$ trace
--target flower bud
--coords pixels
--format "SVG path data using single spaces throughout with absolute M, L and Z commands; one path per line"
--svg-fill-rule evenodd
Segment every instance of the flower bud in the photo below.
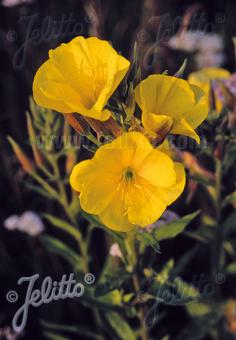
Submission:
M 10 137 L 8 137 L 8 140 L 10 143 L 17 158 L 25 172 L 30 174 L 34 171 L 34 167 L 31 161 L 25 154 L 16 142 Z
M 72 113 L 66 113 L 68 114 L 64 114 L 64 116 L 67 120 L 68 122 L 74 129 L 76 131 L 82 136 L 86 136 L 89 132 L 89 127 L 85 120 L 79 115 L 76 115 Z
M 30 142 L 31 144 L 34 157 L 35 162 L 38 167 L 41 167 L 42 163 L 43 165 L 43 160 L 42 155 L 38 149 L 36 145 L 36 139 L 37 139 L 35 131 L 32 120 L 31 115 L 30 117 L 29 113 L 26 113 L 27 120 L 27 124 L 28 132 L 30 138 Z

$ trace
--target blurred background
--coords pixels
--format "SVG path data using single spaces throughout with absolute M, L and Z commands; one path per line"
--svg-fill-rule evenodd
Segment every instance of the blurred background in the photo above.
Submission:
M 168 69 L 170 75 L 175 74 L 185 59 L 189 58 L 185 73 L 185 78 L 190 72 L 209 66 L 223 67 L 233 73 L 235 69 L 235 58 L 232 37 L 236 35 L 236 2 L 232 0 L 204 0 L 200 1 L 182 0 L 136 0 L 132 1 L 114 0 L 89 1 L 73 0 L 1 0 L 0 9 L 0 66 L 1 76 L 0 107 L 0 158 L 1 190 L 0 219 L 0 295 L 1 299 L 0 318 L 0 339 L 14 339 L 17 335 L 9 334 L 13 315 L 17 306 L 6 301 L 5 296 L 10 289 L 19 289 L 16 284 L 19 277 L 32 275 L 36 272 L 59 279 L 64 272 L 70 272 L 70 268 L 63 262 L 43 249 L 36 238 L 20 231 L 11 231 L 4 226 L 7 218 L 13 215 L 21 215 L 26 211 L 33 211 L 37 213 L 44 211 L 61 215 L 56 205 L 49 200 L 42 198 L 25 185 L 25 174 L 20 168 L 6 137 L 11 135 L 25 151 L 29 149 L 29 140 L 27 135 L 25 111 L 29 110 L 29 98 L 32 94 L 32 83 L 35 72 L 48 56 L 48 50 L 79 35 L 88 36 L 95 36 L 112 41 L 113 46 L 125 56 L 130 58 L 136 40 L 138 48 L 138 54 L 142 71 L 142 79 L 151 73 L 159 73 Z M 31 310 L 26 330 L 19 338 L 30 339 L 43 339 L 41 319 L 57 322 L 80 324 L 93 328 L 90 311 L 72 301 L 63 301 Z M 91 244 L 91 252 L 96 255 L 91 266 L 96 273 L 102 265 L 106 250 L 103 246 L 104 236 L 98 231 L 96 241 Z M 180 313 L 178 307 L 174 307 L 169 319 L 169 325 L 176 335 L 186 324 L 187 317 L 184 312 Z M 195 244 L 180 238 L 178 242 L 181 247 L 169 249 L 169 245 L 163 247 L 163 253 L 178 257 L 184 249 L 190 249 Z M 187 206 L 180 203 L 175 210 L 180 214 L 195 211 L 196 199 Z M 204 271 L 204 257 L 207 253 L 203 251 L 200 259 L 195 260 L 196 271 Z M 189 36 L 179 34 L 186 29 L 186 25 L 192 30 L 201 32 L 202 36 L 196 33 Z M 85 335 L 70 335 L 70 339 L 87 339 Z M 47 232 L 52 232 L 49 226 Z M 19 300 L 19 306 L 23 301 Z

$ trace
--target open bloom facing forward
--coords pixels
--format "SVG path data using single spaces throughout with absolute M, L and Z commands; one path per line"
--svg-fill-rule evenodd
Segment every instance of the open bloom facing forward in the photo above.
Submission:
M 49 58 L 38 70 L 35 76 L 33 86 L 33 95 L 35 100 L 40 106 L 58 111 L 62 113 L 71 113 L 76 112 L 82 115 L 103 121 L 109 118 L 110 112 L 104 108 L 108 100 L 114 92 L 124 77 L 129 67 L 130 62 L 118 54 L 107 41 L 101 40 L 95 37 L 88 38 L 86 39 L 80 36 L 75 38 L 67 44 L 62 44 L 55 49 L 49 51 Z
M 98 215 L 104 224 L 110 228 L 119 231 L 127 231 L 131 230 L 137 226 L 145 226 L 154 222 L 160 217 L 165 210 L 167 206 L 177 199 L 184 189 L 185 181 L 185 174 L 183 166 L 179 163 L 174 163 L 169 156 L 153 147 L 144 135 L 138 132 L 128 132 L 119 137 L 112 142 L 102 146 L 97 150 L 94 156 L 91 160 L 82 161 L 74 167 L 70 178 L 70 182 L 73 189 L 80 192 L 80 201 L 82 209 L 89 213 Z
M 142 122 L 145 129 L 151 136 L 156 137 L 162 140 L 167 133 L 178 134 L 184 135 L 193 138 L 199 143 L 200 141 L 199 137 L 196 133 L 195 130 L 202 122 L 206 117 L 208 113 L 208 108 L 204 92 L 198 87 L 190 84 L 185 80 L 170 76 L 164 75 L 151 75 L 140 83 L 135 90 L 135 98 L 142 111 Z
M 209 102 L 210 91 L 211 87 L 211 82 L 218 79 L 222 80 L 226 79 L 230 77 L 230 72 L 222 68 L 208 67 L 210 68 L 205 68 L 199 71 L 191 73 L 188 78 L 189 83 L 198 86 L 204 91 L 207 96 Z M 216 108 L 219 112 L 222 108 L 222 104 L 220 99 L 216 97 Z

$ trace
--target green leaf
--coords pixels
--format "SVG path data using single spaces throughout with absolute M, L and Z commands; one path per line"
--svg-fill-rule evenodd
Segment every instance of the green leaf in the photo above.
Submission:
M 118 289 L 114 289 L 116 290 L 111 291 L 105 295 L 101 298 L 100 297 L 101 301 L 106 302 L 117 305 L 121 305 L 122 301 L 122 294 Z
M 235 211 L 225 219 L 223 223 L 223 232 L 225 237 L 227 237 L 231 232 L 236 231 L 236 211 Z
M 236 191 L 235 191 L 229 195 L 224 199 L 223 204 L 225 207 L 227 204 L 231 204 L 236 203 Z
M 48 214 L 44 214 L 43 217 L 44 217 L 54 226 L 66 232 L 71 235 L 75 239 L 80 241 L 82 237 L 81 234 L 76 228 L 66 221 L 62 219 L 60 219 L 52 215 Z
M 126 272 L 122 269 L 116 271 L 114 272 L 113 270 L 112 276 L 110 275 L 105 275 L 102 281 L 103 282 L 100 282 L 96 285 L 95 294 L 96 297 L 102 296 L 114 290 L 115 289 L 120 288 L 125 281 L 130 278 L 131 274 Z
M 180 78 L 182 77 L 186 68 L 187 64 L 187 58 L 185 58 L 181 66 L 177 72 L 176 72 L 174 76 Z
M 236 275 L 236 262 L 232 262 L 234 263 L 229 264 L 226 269 L 226 273 L 234 275 Z
M 109 313 L 109 312 L 113 311 L 122 313 L 126 311 L 128 313 L 132 313 L 132 308 L 120 305 L 109 303 L 111 302 L 104 301 L 100 298 L 96 298 L 91 296 L 87 295 L 83 295 L 80 300 L 81 304 L 83 304 L 85 307 L 94 308 L 92 309 L 97 308 L 101 310 Z
M 181 296 L 181 297 L 185 299 L 194 298 L 196 299 L 200 297 L 200 293 L 199 292 L 193 285 L 186 282 L 181 279 L 182 278 L 177 277 L 174 281 L 175 286 L 176 284 L 177 291 Z
M 59 240 L 53 237 L 49 236 L 41 236 L 40 238 L 45 247 L 51 252 L 61 256 L 62 257 L 72 265 L 75 269 L 76 270 L 81 270 L 83 267 L 83 261 L 81 256 L 77 255 L 77 253 L 65 244 Z
M 187 312 L 193 317 L 201 317 L 211 313 L 211 306 L 208 304 L 196 301 L 193 301 L 186 304 L 186 306 Z
M 235 252 L 233 244 L 229 241 L 224 241 L 223 243 L 223 247 L 226 253 L 231 257 L 235 256 Z
M 94 339 L 96 340 L 101 339 L 100 337 L 92 332 L 86 328 L 82 326 L 77 326 L 58 324 L 52 323 L 41 320 L 41 325 L 49 330 L 52 330 L 70 333 L 77 334 L 87 337 L 89 339 Z
M 171 258 L 168 262 L 167 261 L 160 272 L 159 271 L 155 278 L 156 281 L 161 284 L 165 284 L 168 280 L 170 275 L 170 273 L 174 266 L 174 260 L 172 259 Z
M 184 230 L 187 226 L 199 213 L 199 211 L 197 211 L 193 213 L 185 216 L 177 220 L 164 225 L 153 230 L 153 233 L 157 240 L 160 241 L 166 239 L 174 238 L 175 237 L 179 234 L 184 231 Z
M 190 296 L 183 296 L 183 291 L 182 293 L 176 285 L 171 287 L 169 283 L 160 285 L 154 283 L 150 289 L 149 294 L 155 299 L 157 304 L 161 303 L 165 305 L 176 306 L 181 306 L 186 304 L 187 303 L 196 299 L 196 297 Z
M 160 247 L 156 236 L 151 233 L 145 232 L 144 230 L 140 230 L 139 234 L 138 232 L 137 235 L 137 239 L 139 239 L 144 245 L 145 246 L 150 246 L 158 253 L 160 253 Z
M 27 183 L 26 181 L 25 185 L 27 188 L 46 198 L 49 199 L 52 197 L 49 198 L 48 192 L 39 186 L 31 184 L 32 183 Z
M 231 167 L 235 165 L 236 157 L 236 145 L 231 145 L 229 149 L 226 154 L 222 170 L 224 174 L 228 174 L 227 173 L 231 168 Z
M 117 335 L 119 339 L 123 340 L 127 340 L 127 339 L 131 340 L 135 340 L 137 339 L 135 334 L 127 322 L 117 313 L 113 312 L 110 312 L 105 314 L 105 317 L 109 324 L 113 330 Z
M 46 339 L 57 340 L 71 340 L 67 337 L 63 336 L 59 334 L 54 333 L 46 331 L 43 332 L 44 337 L 48 338 Z

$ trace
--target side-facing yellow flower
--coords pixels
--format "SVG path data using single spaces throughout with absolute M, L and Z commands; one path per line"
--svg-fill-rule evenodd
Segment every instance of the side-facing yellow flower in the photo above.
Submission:
M 196 72 L 191 73 L 188 78 L 189 83 L 190 83 L 199 87 L 204 91 L 207 96 L 209 102 L 210 91 L 211 85 L 211 81 L 219 79 L 224 80 L 222 79 L 226 79 L 230 77 L 230 72 L 225 69 L 221 68 L 217 68 L 212 67 L 208 68 L 205 68 L 200 70 Z M 221 111 L 222 107 L 222 103 L 219 98 L 218 99 L 216 95 L 216 109 L 217 111 Z
M 82 115 L 104 121 L 110 117 L 110 112 L 104 107 L 109 99 L 116 89 L 128 70 L 130 63 L 128 60 L 118 54 L 107 41 L 101 40 L 95 37 L 86 38 L 80 36 L 75 38 L 67 44 L 62 44 L 55 49 L 49 51 L 49 58 L 38 70 L 35 76 L 33 84 L 33 95 L 35 100 L 40 106 L 58 111 L 62 113 L 71 113 L 76 112 Z
M 199 88 L 197 86 L 191 85 L 185 80 L 171 76 L 156 74 L 148 77 L 144 80 L 136 87 L 135 92 L 136 100 L 142 111 L 142 123 L 145 129 L 151 136 L 159 138 L 161 140 L 168 133 L 188 136 L 195 139 L 199 143 L 200 139 L 195 130 L 202 122 L 206 117 L 208 113 L 208 108 L 203 91 Z
M 127 132 L 110 143 L 102 146 L 98 149 L 92 159 L 80 162 L 73 169 L 70 179 L 70 183 L 73 189 L 80 193 L 80 201 L 82 209 L 89 213 L 98 215 L 103 223 L 109 228 L 117 231 L 121 231 L 125 232 L 131 230 L 137 226 L 143 227 L 156 221 L 170 204 L 178 198 L 184 189 L 185 181 L 185 173 L 183 165 L 175 162 L 167 155 L 154 148 L 143 134 L 138 132 Z

